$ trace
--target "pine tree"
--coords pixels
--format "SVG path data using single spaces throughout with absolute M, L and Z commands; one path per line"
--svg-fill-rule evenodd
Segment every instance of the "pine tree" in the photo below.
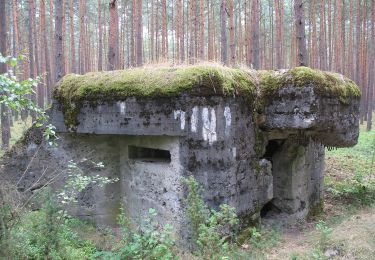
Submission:
M 119 64 L 118 60 L 119 50 L 118 42 L 119 38 L 119 34 L 118 15 L 117 4 L 116 0 L 110 0 L 109 4 L 110 18 L 109 32 L 108 45 L 108 65 L 107 69 L 110 70 L 114 70 L 118 68 L 118 64 Z
M 294 6 L 295 16 L 295 20 L 296 32 L 298 47 L 298 62 L 300 66 L 308 66 L 307 57 L 308 59 L 306 45 L 305 24 L 304 11 L 304 7 L 303 0 L 295 0 Z

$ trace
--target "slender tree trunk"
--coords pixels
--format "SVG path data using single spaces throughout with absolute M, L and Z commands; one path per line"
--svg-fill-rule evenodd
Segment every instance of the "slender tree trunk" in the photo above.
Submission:
M 237 61 L 239 64 L 243 64 L 243 36 L 242 19 L 242 4 L 241 0 L 239 0 L 238 3 L 238 48 Z
M 307 57 L 308 59 L 306 44 L 305 26 L 304 7 L 303 0 L 295 0 L 294 7 L 295 15 L 295 19 L 296 33 L 298 45 L 298 62 L 300 66 L 308 66 Z
M 190 30 L 189 41 L 189 63 L 191 64 L 195 63 L 196 59 L 195 52 L 196 41 L 195 34 L 195 26 L 196 6 L 196 0 L 190 0 L 189 3 L 189 26 Z
M 103 27 L 101 17 L 101 8 L 102 10 L 101 0 L 98 0 L 98 32 L 99 41 L 98 50 L 98 71 L 102 71 L 103 67 Z
M 49 23 L 50 29 L 49 33 L 50 45 L 50 52 L 49 56 L 51 63 L 51 84 L 52 86 L 55 82 L 54 83 L 55 77 L 55 48 L 55 44 L 54 21 L 54 0 L 50 0 L 49 3 Z
M 356 71 L 355 76 L 355 80 L 357 84 L 360 84 L 360 66 L 361 48 L 361 0 L 357 0 L 357 4 L 356 27 L 356 37 L 355 35 L 356 41 L 356 66 L 355 64 Z
M 319 49 L 320 65 L 320 69 L 325 70 L 326 70 L 327 66 L 327 53 L 326 37 L 325 27 L 326 23 L 325 14 L 325 0 L 320 0 L 320 27 L 319 36 L 320 34 L 319 41 Z
M 312 56 L 311 65 L 313 68 L 317 68 L 318 67 L 317 60 L 318 55 L 317 46 L 317 31 L 316 16 L 316 12 L 317 6 L 316 1 L 318 0 L 312 0 L 312 18 L 311 22 L 312 26 L 312 38 L 311 36 L 312 42 L 312 50 L 311 48 Z
M 0 0 L 0 53 L 4 56 L 6 56 L 7 52 L 7 38 L 6 11 L 5 0 Z M 4 104 L 1 104 L 1 123 L 2 145 L 2 149 L 5 150 L 9 148 L 10 132 L 9 116 L 8 109 Z M 2 74 L 6 73 L 7 69 L 6 65 L 4 63 L 0 63 L 0 74 Z M 0 231 L 5 231 L 3 230 L 0 229 Z M 0 239 L 2 234 L 1 232 L 0 237 Z
M 227 38 L 227 14 L 226 12 L 227 8 L 226 4 L 226 0 L 221 0 L 220 12 L 221 28 L 221 61 L 223 64 L 228 65 L 228 56 L 227 51 L 228 47 Z
M 63 28 L 63 15 L 64 17 L 63 8 L 63 0 L 56 0 L 55 3 L 55 57 L 55 62 L 56 66 L 55 71 L 55 82 L 58 82 L 65 74 L 64 58 L 63 53 L 63 38 L 62 34 Z
M 142 66 L 143 64 L 143 31 L 142 12 L 142 0 L 138 0 L 137 3 L 138 4 L 137 9 L 137 26 L 136 45 L 136 65 L 138 66 Z
M 32 25 L 35 18 L 33 15 L 34 4 L 34 0 L 28 0 L 28 14 L 29 18 L 28 27 L 28 39 L 29 59 L 29 77 L 33 79 L 34 77 L 35 79 L 34 62 L 34 49 L 33 45 L 34 41 L 34 37 Z M 36 97 L 35 93 L 36 91 L 34 88 L 34 92 L 31 95 L 31 100 L 35 102 L 36 104 Z M 32 122 L 34 122 L 36 118 L 35 113 L 31 112 L 32 120 Z
M 200 20 L 199 24 L 200 28 L 199 39 L 200 39 L 199 48 L 199 56 L 200 60 L 204 60 L 205 52 L 205 42 L 204 35 L 205 27 L 205 23 L 204 10 L 205 12 L 204 0 L 200 0 Z
M 85 12 L 86 14 L 85 7 L 85 1 L 83 0 L 79 0 L 79 7 L 80 25 L 80 29 L 79 48 L 79 72 L 80 74 L 84 74 L 86 72 L 85 57 L 85 48 L 86 44 L 85 39 L 86 39 L 85 32 Z
M 46 83 L 47 89 L 46 88 L 47 99 L 48 104 L 51 100 L 51 81 L 52 83 L 51 76 L 50 63 L 49 54 L 49 50 L 47 41 L 46 22 L 46 16 L 45 12 L 46 8 L 45 4 L 45 0 L 40 0 L 40 8 L 41 28 L 42 47 L 44 54 L 44 63 L 43 61 L 44 66 L 43 71 L 47 72 L 46 73 Z M 44 104 L 44 93 L 45 91 L 43 89 L 43 99 L 42 103 Z
M 74 27 L 74 1 L 72 0 L 70 0 L 70 57 L 70 65 L 72 74 L 77 72 L 76 65 L 76 59 L 75 46 Z
M 116 0 L 110 0 L 109 4 L 110 20 L 109 30 L 108 47 L 109 45 L 108 52 L 108 70 L 114 70 L 118 68 L 118 53 L 119 55 L 118 41 L 119 37 L 118 32 L 119 32 L 118 17 L 117 5 Z
M 253 19 L 251 33 L 251 59 L 254 69 L 259 69 L 260 67 L 260 15 L 260 0 L 253 0 L 252 11 L 252 15 Z
M 348 37 L 349 43 L 349 47 L 347 55 L 348 55 L 347 62 L 347 68 L 346 68 L 348 76 L 349 76 L 352 80 L 354 75 L 353 72 L 353 65 L 354 67 L 353 58 L 353 32 L 354 28 L 353 23 L 354 25 L 353 8 L 353 0 L 350 0 L 349 23 L 350 21 L 349 34 L 349 39 Z
M 155 4 L 155 0 L 151 0 L 151 21 L 150 38 L 150 50 L 151 54 L 150 54 L 152 63 L 153 62 L 155 62 Z M 176 0 L 178 1 L 180 0 Z
M 368 70 L 368 100 L 367 102 L 368 106 L 367 111 L 368 109 L 367 126 L 367 131 L 370 131 L 372 128 L 372 115 L 374 103 L 374 99 L 375 77 L 375 47 L 372 47 L 370 52 L 370 56 Z M 371 41 L 373 45 L 375 42 L 375 3 L 373 0 L 371 3 Z
M 228 14 L 229 22 L 229 39 L 230 57 L 230 64 L 233 65 L 236 63 L 235 43 L 234 21 L 234 5 L 233 0 L 228 0 L 227 5 Z
M 180 26 L 181 31 L 180 32 L 180 59 L 181 63 L 185 62 L 185 34 L 184 19 L 185 15 L 184 6 L 184 0 L 183 0 L 181 4 L 181 8 L 180 13 L 181 17 Z

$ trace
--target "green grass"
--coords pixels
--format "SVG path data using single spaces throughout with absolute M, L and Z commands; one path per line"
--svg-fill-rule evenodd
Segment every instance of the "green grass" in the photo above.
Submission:
M 11 127 L 11 133 L 10 146 L 14 145 L 23 135 L 31 125 L 31 117 L 30 117 L 25 121 L 19 120 L 13 122 L 13 127 Z M 4 151 L 2 149 L 0 152 L 0 158 L 4 153 Z M 1 140 L 0 141 L 0 145 L 2 145 Z
M 329 192 L 334 196 L 343 198 L 349 200 L 354 203 L 367 204 L 373 204 L 375 201 L 375 167 L 374 163 L 375 147 L 375 131 L 366 131 L 364 126 L 361 126 L 358 143 L 356 146 L 349 148 L 342 148 L 334 150 L 326 151 L 326 169 L 325 184 Z

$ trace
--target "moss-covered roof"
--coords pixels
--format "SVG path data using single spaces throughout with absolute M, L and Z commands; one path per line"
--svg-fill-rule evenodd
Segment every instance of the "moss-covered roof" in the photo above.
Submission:
M 65 119 L 70 124 L 77 124 L 76 119 L 78 112 L 80 101 L 92 101 L 99 100 L 103 101 L 118 100 L 133 96 L 138 97 L 163 97 L 177 96 L 183 93 L 201 96 L 220 95 L 227 96 L 241 95 L 252 99 L 256 97 L 263 99 L 256 102 L 259 103 L 273 97 L 279 89 L 286 87 L 302 87 L 309 86 L 313 87 L 316 93 L 320 95 L 337 97 L 342 103 L 348 103 L 352 97 L 360 98 L 360 90 L 353 81 L 339 74 L 311 69 L 306 67 L 297 67 L 291 70 L 279 71 L 256 71 L 245 69 L 236 69 L 210 64 L 208 65 L 182 66 L 172 67 L 139 68 L 119 71 L 99 72 L 91 72 L 84 75 L 71 74 L 66 76 L 58 83 L 54 96 L 62 105 Z
M 319 95 L 324 96 L 337 97 L 341 102 L 345 104 L 349 103 L 351 98 L 359 98 L 361 94 L 357 85 L 351 80 L 343 75 L 331 72 L 327 72 L 309 68 L 307 67 L 297 67 L 292 69 L 283 71 L 259 71 L 258 74 L 260 79 L 260 83 L 262 95 L 263 98 L 268 97 L 273 97 L 280 88 L 287 87 L 305 87 L 310 86 L 314 88 L 314 92 Z
M 139 68 L 119 71 L 97 72 L 91 72 L 84 75 L 79 75 L 71 74 L 64 77 L 58 84 L 55 96 L 58 99 L 70 100 L 74 101 L 81 100 L 109 100 L 125 98 L 130 96 L 143 97 L 168 96 L 175 96 L 185 92 L 195 93 L 201 95 L 231 95 L 235 94 L 252 95 L 255 90 L 255 85 L 249 73 L 243 70 L 211 65 L 199 65 L 195 66 L 168 67 L 146 68 Z

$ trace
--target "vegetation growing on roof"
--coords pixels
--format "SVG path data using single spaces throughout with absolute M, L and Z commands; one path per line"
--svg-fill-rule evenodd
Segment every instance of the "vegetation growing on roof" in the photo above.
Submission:
M 54 96 L 62 105 L 67 125 L 77 125 L 76 119 L 81 101 L 89 101 L 102 100 L 106 101 L 123 99 L 130 96 L 143 97 L 155 97 L 176 96 L 185 92 L 198 95 L 240 95 L 248 97 L 254 96 L 255 90 L 255 85 L 249 73 L 243 70 L 211 65 L 199 65 L 195 66 L 168 67 L 146 68 L 141 68 L 119 71 L 97 72 L 93 72 L 82 75 L 71 74 L 66 76 L 59 82 L 56 90 Z
M 349 103 L 351 98 L 359 98 L 361 94 L 357 85 L 351 80 L 343 76 L 343 75 L 331 72 L 326 72 L 306 67 L 297 67 L 290 70 L 284 71 L 260 71 L 259 73 L 262 96 L 266 98 L 269 97 L 273 97 L 280 88 L 291 86 L 296 87 L 312 86 L 317 95 L 337 97 L 342 103 L 347 104 Z
M 118 71 L 93 72 L 82 75 L 71 74 L 64 77 L 58 84 L 54 97 L 62 104 L 66 125 L 70 127 L 78 124 L 77 118 L 82 101 L 94 101 L 99 100 L 103 101 L 120 100 L 131 96 L 140 97 L 162 97 L 177 96 L 183 93 L 201 96 L 219 95 L 226 96 L 240 95 L 254 100 L 257 84 L 261 97 L 256 102 L 262 106 L 268 100 L 276 95 L 278 90 L 284 87 L 297 87 L 312 86 L 318 95 L 337 97 L 343 104 L 348 104 L 353 97 L 360 97 L 360 90 L 353 81 L 339 74 L 317 70 L 306 67 L 297 67 L 293 69 L 284 71 L 262 71 L 256 72 L 244 69 L 236 69 L 210 64 L 203 65 L 170 67 L 142 68 Z

